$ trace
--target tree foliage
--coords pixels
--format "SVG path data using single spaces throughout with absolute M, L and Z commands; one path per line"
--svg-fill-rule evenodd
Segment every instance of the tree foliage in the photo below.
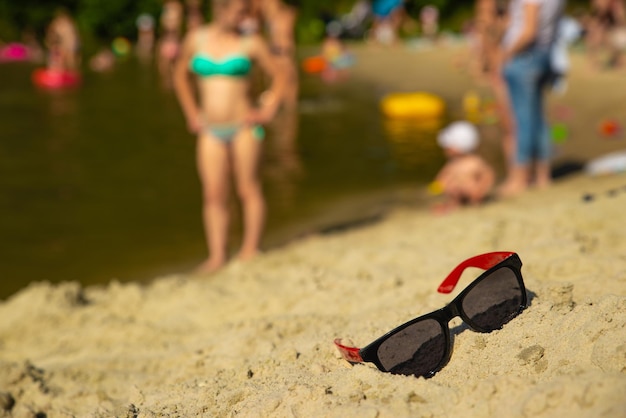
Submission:
M 5 40 L 19 39 L 22 29 L 33 29 L 41 37 L 47 24 L 52 18 L 56 9 L 62 6 L 70 11 L 76 18 L 83 35 L 105 41 L 117 36 L 125 36 L 132 39 L 136 32 L 135 20 L 140 13 L 151 13 L 156 19 L 160 12 L 163 0 L 58 0 L 52 1 L 30 0 L 0 0 L 0 39 Z M 308 31 L 319 32 L 319 22 L 325 17 L 346 13 L 357 0 L 299 0 L 299 33 L 304 33 Z M 407 0 L 407 8 L 415 18 L 424 5 L 434 5 L 440 8 L 443 25 L 470 16 L 474 1 L 469 0 Z M 569 6 L 587 6 L 588 0 L 569 0 Z M 208 12 L 208 4 L 204 7 Z M 205 0 L 206 4 L 211 0 Z

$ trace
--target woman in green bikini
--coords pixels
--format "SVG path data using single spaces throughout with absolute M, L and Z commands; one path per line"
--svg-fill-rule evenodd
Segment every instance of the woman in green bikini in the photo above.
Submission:
M 222 267 L 227 259 L 227 243 L 229 220 L 228 202 L 231 170 L 242 204 L 244 223 L 244 236 L 239 258 L 245 260 L 253 258 L 258 252 L 265 215 L 265 204 L 257 171 L 264 133 L 261 125 L 271 120 L 279 105 L 284 83 L 278 72 L 269 48 L 259 36 L 242 36 L 238 30 L 242 20 L 247 17 L 248 0 L 213 0 L 215 18 L 213 22 L 189 32 L 184 41 L 181 55 L 176 65 L 174 77 L 175 89 L 190 131 L 198 135 L 197 144 L 197 164 L 203 190 L 203 219 L 210 257 L 197 269 L 202 272 L 212 272 Z M 256 108 L 249 99 L 249 76 L 253 61 L 271 76 L 272 83 L 268 91 L 262 95 L 261 106 Z M 196 78 L 200 102 L 195 100 L 191 74 Z

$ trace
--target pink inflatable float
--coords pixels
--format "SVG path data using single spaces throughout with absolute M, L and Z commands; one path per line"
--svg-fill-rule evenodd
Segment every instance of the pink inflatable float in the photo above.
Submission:
M 30 52 L 29 48 L 25 45 L 18 43 L 10 43 L 0 49 L 0 62 L 13 62 L 26 61 L 30 59 Z

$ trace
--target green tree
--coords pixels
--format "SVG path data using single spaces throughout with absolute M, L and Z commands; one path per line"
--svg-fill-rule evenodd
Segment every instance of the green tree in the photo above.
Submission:
M 92 33 L 96 38 L 109 40 L 117 36 L 122 36 L 134 38 L 136 31 L 135 22 L 140 13 L 149 13 L 155 16 L 160 12 L 161 4 L 160 0 L 79 0 L 79 4 L 77 16 L 80 27 Z
M 0 39 L 7 40 L 19 39 L 22 30 L 26 28 L 34 29 L 41 38 L 46 26 L 52 18 L 56 8 L 63 7 L 69 10 L 76 18 L 84 37 L 109 42 L 114 36 L 123 36 L 133 39 L 136 33 L 135 20 L 140 13 L 149 13 L 156 17 L 159 15 L 162 5 L 162 0 L 58 0 L 52 1 L 30 0 L 0 0 Z M 285 1 L 299 4 L 299 23 L 298 32 L 300 40 L 309 41 L 319 40 L 323 34 L 322 16 L 338 15 L 348 12 L 357 0 L 285 0 Z M 442 29 L 459 29 L 462 21 L 471 18 L 474 2 L 470 0 L 408 0 L 407 5 L 413 17 L 417 17 L 420 9 L 426 5 L 433 5 L 439 7 L 441 13 Z M 568 0 L 568 6 L 570 10 L 587 8 L 590 0 Z M 211 0 L 205 0 L 207 10 Z

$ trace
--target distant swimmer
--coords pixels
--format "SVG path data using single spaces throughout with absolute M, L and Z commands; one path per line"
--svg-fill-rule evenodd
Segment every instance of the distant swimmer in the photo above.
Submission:
M 158 46 L 158 68 L 165 86 L 170 88 L 172 80 L 173 65 L 179 53 L 183 21 L 183 6 L 178 0 L 165 0 L 161 17 L 161 28 L 162 30 Z
M 137 46 L 137 54 L 142 58 L 149 58 L 152 54 L 155 38 L 155 19 L 149 14 L 145 13 L 138 16 L 136 23 L 138 33 Z
M 187 7 L 186 16 L 186 31 L 190 31 L 195 29 L 201 26 L 204 22 L 204 17 L 202 11 L 202 4 L 201 0 L 186 0 L 186 9 Z
M 48 69 L 61 72 L 73 72 L 78 71 L 80 64 L 80 57 L 79 53 L 80 47 L 80 41 L 78 31 L 75 24 L 68 11 L 62 8 L 57 10 L 55 17 L 48 27 L 46 34 L 45 43 L 48 49 Z

